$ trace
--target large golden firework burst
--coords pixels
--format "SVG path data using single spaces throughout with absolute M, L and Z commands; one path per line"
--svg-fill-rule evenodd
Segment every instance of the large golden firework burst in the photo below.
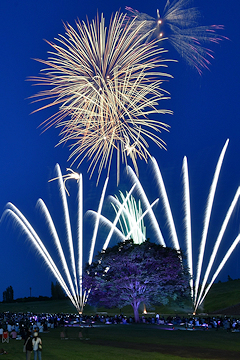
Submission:
M 46 85 L 48 90 L 44 90 L 33 96 L 38 100 L 47 100 L 47 104 L 41 107 L 36 111 L 57 105 L 59 110 L 42 123 L 45 130 L 51 126 L 62 127 L 60 144 L 67 141 L 71 142 L 69 159 L 80 165 L 85 158 L 91 162 L 88 169 L 91 177 L 95 169 L 98 168 L 98 182 L 103 168 L 107 168 L 109 174 L 113 155 L 116 151 L 117 165 L 117 177 L 119 182 L 120 166 L 121 161 L 127 165 L 129 156 L 137 173 L 137 158 L 146 160 L 150 155 L 148 148 L 148 140 L 152 140 L 160 147 L 165 147 L 165 143 L 157 134 L 163 130 L 167 130 L 169 125 L 152 118 L 152 114 L 162 114 L 171 113 L 170 110 L 159 109 L 159 100 L 169 98 L 169 93 L 161 88 L 163 80 L 172 76 L 159 69 L 167 67 L 166 60 L 162 59 L 162 54 L 167 51 L 159 47 L 159 39 L 148 42 L 142 41 L 150 35 L 141 31 L 144 26 L 144 22 L 136 26 L 134 18 L 131 22 L 126 22 L 126 15 L 117 12 L 112 18 L 107 29 L 103 15 L 97 17 L 92 22 L 76 21 L 76 31 L 70 24 L 65 24 L 65 36 L 61 35 L 52 42 L 48 42 L 52 49 L 47 60 L 35 59 L 48 67 L 43 69 L 40 76 L 31 78 L 37 85 Z

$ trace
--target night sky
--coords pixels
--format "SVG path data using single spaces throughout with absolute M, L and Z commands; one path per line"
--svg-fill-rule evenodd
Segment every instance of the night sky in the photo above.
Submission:
M 240 183 L 240 174 L 239 69 L 240 48 L 239 37 L 239 23 L 240 3 L 236 0 L 197 0 L 193 3 L 202 11 L 202 25 L 223 24 L 226 29 L 221 33 L 229 38 L 218 45 L 212 44 L 215 56 L 209 71 L 204 69 L 202 77 L 183 61 L 167 41 L 163 45 L 169 50 L 168 57 L 180 61 L 176 63 L 170 63 L 168 71 L 175 77 L 164 86 L 171 92 L 171 99 L 163 105 L 174 111 L 174 115 L 160 116 L 160 121 L 164 121 L 171 125 L 171 131 L 162 133 L 162 137 L 167 144 L 167 151 L 159 149 L 150 142 L 150 151 L 158 161 L 164 179 L 181 244 L 184 244 L 183 236 L 182 185 L 181 171 L 183 156 L 188 156 L 190 182 L 194 252 L 196 258 L 201 235 L 204 211 L 209 190 L 218 158 L 226 140 L 230 139 L 221 172 L 215 198 L 206 249 L 206 261 L 209 256 L 211 246 L 215 241 L 228 208 Z M 77 18 L 82 20 L 95 18 L 97 11 L 104 14 L 108 22 L 112 12 L 122 9 L 127 5 L 154 16 L 157 8 L 163 9 L 165 1 L 129 1 L 128 3 L 103 1 L 51 0 L 34 1 L 26 0 L 1 0 L 0 4 L 1 44 L 1 85 L 0 89 L 1 115 L 0 147 L 1 151 L 0 200 L 0 212 L 4 211 L 6 203 L 10 201 L 18 207 L 39 233 L 47 248 L 52 249 L 51 239 L 45 230 L 46 226 L 35 207 L 38 198 L 42 198 L 48 206 L 56 225 L 64 239 L 57 183 L 47 183 L 55 176 L 54 167 L 58 162 L 64 174 L 70 165 L 68 161 L 69 151 L 68 145 L 55 147 L 59 139 L 58 130 L 53 128 L 43 133 L 39 125 L 47 118 L 53 114 L 54 108 L 31 114 L 38 107 L 28 98 L 40 90 L 27 81 L 28 76 L 37 76 L 43 66 L 32 59 L 37 58 L 46 59 L 49 46 L 43 39 L 51 41 L 59 34 L 64 34 L 63 22 L 69 22 L 72 26 Z M 45 295 L 50 296 L 50 285 L 54 278 L 27 239 L 11 221 L 4 219 L 0 226 L 1 262 L 0 301 L 2 292 L 9 286 L 13 287 L 15 298 L 29 296 L 31 287 L 33 296 Z M 84 180 L 84 211 L 91 209 L 96 211 L 106 173 L 103 173 L 99 186 L 96 188 L 96 174 L 90 181 L 87 172 L 87 161 L 77 170 L 82 172 Z M 239 244 L 216 281 L 226 281 L 229 274 L 233 279 L 240 278 L 240 247 Z M 140 179 L 151 203 L 159 195 L 152 181 L 150 166 L 139 160 Z M 239 232 L 240 213 L 238 205 L 230 222 L 218 260 L 220 260 Z M 116 185 L 115 167 L 112 168 L 108 190 L 108 194 L 115 194 L 120 190 L 130 190 L 123 166 L 119 188 Z M 72 180 L 67 184 L 71 190 L 70 203 L 70 210 L 73 221 L 76 216 L 75 184 Z M 84 222 L 85 253 L 88 252 L 92 229 L 90 220 L 86 218 Z M 160 203 L 155 210 L 167 240 L 167 230 Z M 154 240 L 151 230 L 147 230 L 147 235 Z M 105 211 L 110 212 L 108 204 Z

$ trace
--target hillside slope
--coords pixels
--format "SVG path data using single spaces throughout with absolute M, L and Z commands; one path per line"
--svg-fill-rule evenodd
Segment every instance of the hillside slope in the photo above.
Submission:
M 204 302 L 204 312 L 209 313 L 213 312 L 217 312 L 220 310 L 235 306 L 240 303 L 240 279 L 236 279 L 238 280 L 233 280 L 225 282 L 218 283 L 214 283 L 208 294 Z M 234 314 L 240 314 L 240 305 L 238 311 L 237 309 L 234 310 L 239 312 Z

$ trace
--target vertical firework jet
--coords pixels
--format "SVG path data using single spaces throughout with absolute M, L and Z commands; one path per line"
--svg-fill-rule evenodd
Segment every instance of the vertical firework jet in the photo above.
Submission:
M 124 203 L 125 205 L 121 211 L 121 215 L 119 219 L 119 223 L 121 228 L 122 233 L 125 235 L 125 239 L 132 238 L 135 244 L 140 244 L 147 239 L 146 232 L 146 228 L 144 224 L 144 216 L 148 213 L 149 209 L 147 209 L 144 213 L 141 206 L 141 202 L 139 199 L 138 203 L 133 196 L 128 197 L 128 193 L 127 191 L 126 196 L 120 191 L 119 199 L 117 196 L 110 196 L 111 202 L 116 214 L 118 214 L 119 210 Z M 157 199 L 151 204 L 151 208 L 157 203 L 159 199 Z
M 190 280 L 190 284 L 195 312 L 202 303 L 208 292 L 212 284 L 228 259 L 239 242 L 240 238 L 238 235 L 235 239 L 214 273 L 209 280 L 210 273 L 213 269 L 213 265 L 215 261 L 218 250 L 231 216 L 240 196 L 240 186 L 237 190 L 233 200 L 228 210 L 209 259 L 207 267 L 203 274 L 203 258 L 206 256 L 205 249 L 214 199 L 217 185 L 224 157 L 229 141 L 228 139 L 223 148 L 218 161 L 209 193 L 203 224 L 202 238 L 200 244 L 198 260 L 195 272 L 193 266 L 192 242 L 191 225 L 191 214 L 190 197 L 187 158 L 184 156 L 182 172 L 183 170 L 183 181 L 185 218 L 184 220 L 186 232 L 185 234 L 187 254 L 187 260 L 191 278 Z M 168 223 L 174 246 L 177 250 L 179 245 L 174 238 L 177 237 L 170 207 L 165 207 L 166 215 L 168 219 L 167 223 Z M 167 196 L 164 184 L 161 177 L 159 181 L 161 196 Z M 156 163 L 154 159 L 154 166 L 156 177 L 159 178 L 159 171 Z M 206 287 L 207 281 L 210 281 L 211 285 Z
M 169 99 L 169 93 L 162 89 L 163 80 L 172 77 L 164 71 L 167 66 L 161 56 L 167 51 L 160 47 L 159 40 L 145 41 L 149 34 L 143 32 L 144 23 L 135 26 L 135 19 L 127 22 L 124 14 L 116 13 L 112 17 L 109 27 L 106 27 L 103 15 L 90 22 L 76 21 L 76 30 L 69 24 L 65 25 L 66 36 L 60 35 L 55 43 L 48 42 L 52 49 L 47 60 L 35 59 L 45 65 L 41 76 L 31 78 L 36 84 L 49 88 L 33 96 L 36 101 L 43 100 L 50 101 L 41 107 L 37 111 L 57 105 L 58 111 L 43 123 L 43 128 L 47 129 L 52 126 L 61 127 L 59 144 L 69 141 L 71 153 L 69 158 L 79 166 L 84 159 L 90 160 L 89 170 L 91 178 L 94 171 L 98 169 L 98 181 L 103 169 L 107 167 L 109 175 L 113 154 L 116 154 L 118 181 L 121 161 L 127 165 L 130 157 L 137 174 L 137 158 L 146 160 L 150 155 L 148 148 L 148 140 L 155 142 L 161 148 L 165 148 L 165 142 L 157 135 L 163 130 L 168 130 L 169 126 L 161 121 L 154 119 L 153 114 L 172 114 L 171 110 L 159 109 L 159 100 Z

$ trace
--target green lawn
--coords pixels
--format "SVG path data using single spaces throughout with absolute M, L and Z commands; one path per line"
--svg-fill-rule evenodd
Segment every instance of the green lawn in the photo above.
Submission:
M 228 360 L 240 358 L 240 333 L 228 333 L 223 330 L 194 331 L 178 330 L 172 331 L 162 330 L 159 326 L 139 324 L 141 325 L 107 325 L 91 328 L 86 328 L 82 330 L 76 327 L 66 329 L 65 335 L 67 339 L 61 339 L 60 336 L 61 329 L 55 329 L 41 335 L 43 342 L 43 351 L 42 356 L 43 360 L 78 360 L 82 359 L 87 360 L 126 360 L 130 359 L 149 360 L 157 360 L 212 359 L 224 359 Z M 22 350 L 23 348 L 23 341 L 10 340 L 9 344 L 2 344 L 3 348 L 9 352 L 4 358 L 10 360 L 16 360 L 25 359 L 25 355 Z M 81 330 L 84 340 L 79 339 L 79 330 Z M 89 340 L 85 340 L 86 336 Z
M 60 300 L 39 301 L 27 302 L 22 302 L 4 303 L 0 303 L 0 312 L 11 312 L 15 313 L 22 312 L 32 312 L 37 314 L 40 313 L 76 313 L 76 310 L 69 299 L 67 298 L 68 299 Z
M 218 310 L 226 308 L 236 304 L 240 303 L 240 279 L 235 279 L 237 280 L 234 280 L 222 283 L 217 283 L 213 284 L 208 294 L 204 303 L 204 310 L 205 312 L 209 312 Z

